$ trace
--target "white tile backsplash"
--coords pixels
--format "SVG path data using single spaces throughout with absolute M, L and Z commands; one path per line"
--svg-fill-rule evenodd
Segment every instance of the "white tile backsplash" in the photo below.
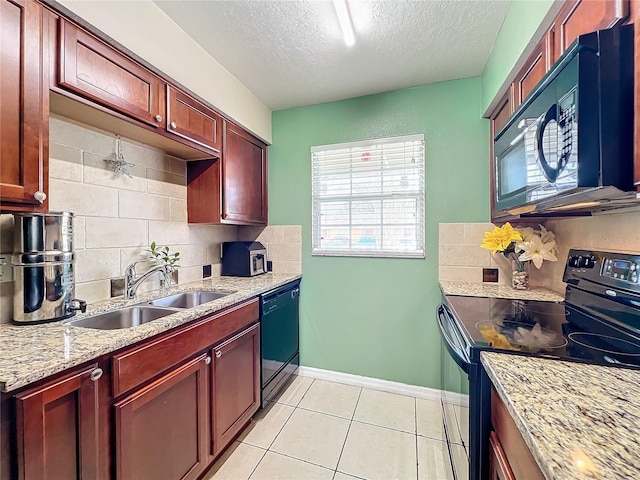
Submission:
M 271 225 L 266 227 L 240 227 L 239 232 L 239 239 L 245 241 L 257 241 L 263 244 L 267 250 L 267 259 L 272 262 L 272 268 L 274 272 L 279 273 L 302 274 L 302 227 L 299 225 Z
M 74 213 L 74 247 L 76 258 L 76 297 L 92 302 L 108 299 L 110 294 L 110 279 L 122 276 L 127 265 L 136 261 L 149 259 L 146 249 L 152 240 L 181 253 L 179 284 L 202 278 L 202 266 L 211 263 L 213 276 L 220 276 L 220 242 L 238 240 L 238 226 L 187 225 L 186 179 L 186 163 L 161 151 L 123 138 L 121 142 L 121 151 L 126 161 L 132 164 L 133 179 L 126 176 L 116 177 L 103 159 L 114 157 L 115 135 L 54 115 L 50 121 L 50 177 L 49 206 L 52 211 L 68 210 Z M 13 215 L 0 215 L 0 253 L 11 253 L 13 249 Z M 0 283 L 1 322 L 11 320 L 13 283 Z M 141 292 L 159 288 L 159 281 L 154 276 L 140 287 Z M 141 263 L 137 270 L 141 272 L 148 267 Z

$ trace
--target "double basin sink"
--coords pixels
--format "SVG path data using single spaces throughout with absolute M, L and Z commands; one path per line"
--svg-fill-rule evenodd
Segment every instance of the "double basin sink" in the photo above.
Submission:
M 182 309 L 186 309 L 210 302 L 231 294 L 232 292 L 200 291 L 189 291 L 157 299 L 143 304 L 126 307 L 120 309 L 75 320 L 69 321 L 68 325 L 95 329 L 108 330 L 127 328 L 141 325 L 175 313 Z

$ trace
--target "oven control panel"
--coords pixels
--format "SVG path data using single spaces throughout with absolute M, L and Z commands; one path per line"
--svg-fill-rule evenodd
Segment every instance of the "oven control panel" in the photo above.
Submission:
M 640 291 L 640 254 L 618 253 L 571 249 L 569 253 L 563 278 L 564 282 L 576 284 L 582 279 L 590 280 L 598 283 L 636 291 Z
M 629 260 L 612 257 L 606 257 L 605 256 L 601 274 L 603 276 L 626 281 L 633 283 L 639 283 L 640 268 L 640 264 Z

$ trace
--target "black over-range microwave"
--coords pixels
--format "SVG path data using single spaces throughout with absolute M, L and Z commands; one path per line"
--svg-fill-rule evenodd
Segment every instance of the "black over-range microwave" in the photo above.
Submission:
M 593 207 L 612 202 L 617 204 L 637 201 L 633 183 L 633 134 L 634 110 L 633 25 L 628 25 L 581 35 L 557 61 L 494 139 L 495 171 L 495 210 L 517 214 L 559 211 Z

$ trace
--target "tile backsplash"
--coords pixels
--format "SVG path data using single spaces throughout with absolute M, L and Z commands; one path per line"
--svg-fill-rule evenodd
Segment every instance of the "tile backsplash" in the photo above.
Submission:
M 615 213 L 597 214 L 593 216 L 567 219 L 550 220 L 546 222 L 546 226 L 556 234 L 559 251 L 559 262 L 545 262 L 541 270 L 544 274 L 550 288 L 557 291 L 564 291 L 566 285 L 562 281 L 563 272 L 569 248 L 580 248 L 616 252 L 624 252 L 640 254 L 640 210 Z
M 302 274 L 302 227 L 299 225 L 274 225 L 265 227 L 239 227 L 239 239 L 245 241 L 258 241 L 264 245 L 267 250 L 267 259 L 272 262 L 274 272 L 293 274 Z
M 121 149 L 126 161 L 131 164 L 132 179 L 126 176 L 116 177 L 104 159 L 113 158 L 115 147 L 115 136 L 60 117 L 50 119 L 50 178 L 49 205 L 50 211 L 70 211 L 74 213 L 74 240 L 76 284 L 76 297 L 92 302 L 108 299 L 110 295 L 110 279 L 123 276 L 125 268 L 130 263 L 148 258 L 148 254 L 145 250 L 152 241 L 180 252 L 179 284 L 202 278 L 202 265 L 213 264 L 213 275 L 220 275 L 220 242 L 238 240 L 238 226 L 187 225 L 186 178 L 186 163 L 153 148 L 122 139 Z M 1 215 L 0 220 L 0 253 L 7 255 L 13 251 L 13 215 Z M 8 321 L 12 316 L 12 282 L 0 283 L 0 321 Z M 159 288 L 159 280 L 153 276 L 141 286 L 140 292 Z M 140 265 L 139 270 L 144 271 L 144 265 Z
M 490 251 L 480 248 L 481 243 L 484 237 L 484 233 L 493 229 L 494 225 L 490 223 L 440 223 L 439 228 L 439 280 L 448 281 L 459 281 L 477 283 L 482 283 L 482 268 L 504 268 L 497 264 Z M 498 284 L 508 284 L 511 280 L 509 269 L 499 271 Z
M 530 268 L 531 285 L 545 287 L 563 294 L 566 286 L 562 281 L 566 259 L 570 248 L 582 248 L 606 251 L 640 253 L 640 210 L 631 210 L 596 214 L 587 217 L 563 218 L 548 220 L 543 224 L 555 234 L 559 252 L 557 262 L 545 261 L 539 271 L 534 267 Z M 510 270 L 497 263 L 490 252 L 479 247 L 485 232 L 495 228 L 492 223 L 441 223 L 439 233 L 439 279 L 446 281 L 462 281 L 478 283 L 482 282 L 482 267 L 500 268 L 498 284 L 510 284 Z

